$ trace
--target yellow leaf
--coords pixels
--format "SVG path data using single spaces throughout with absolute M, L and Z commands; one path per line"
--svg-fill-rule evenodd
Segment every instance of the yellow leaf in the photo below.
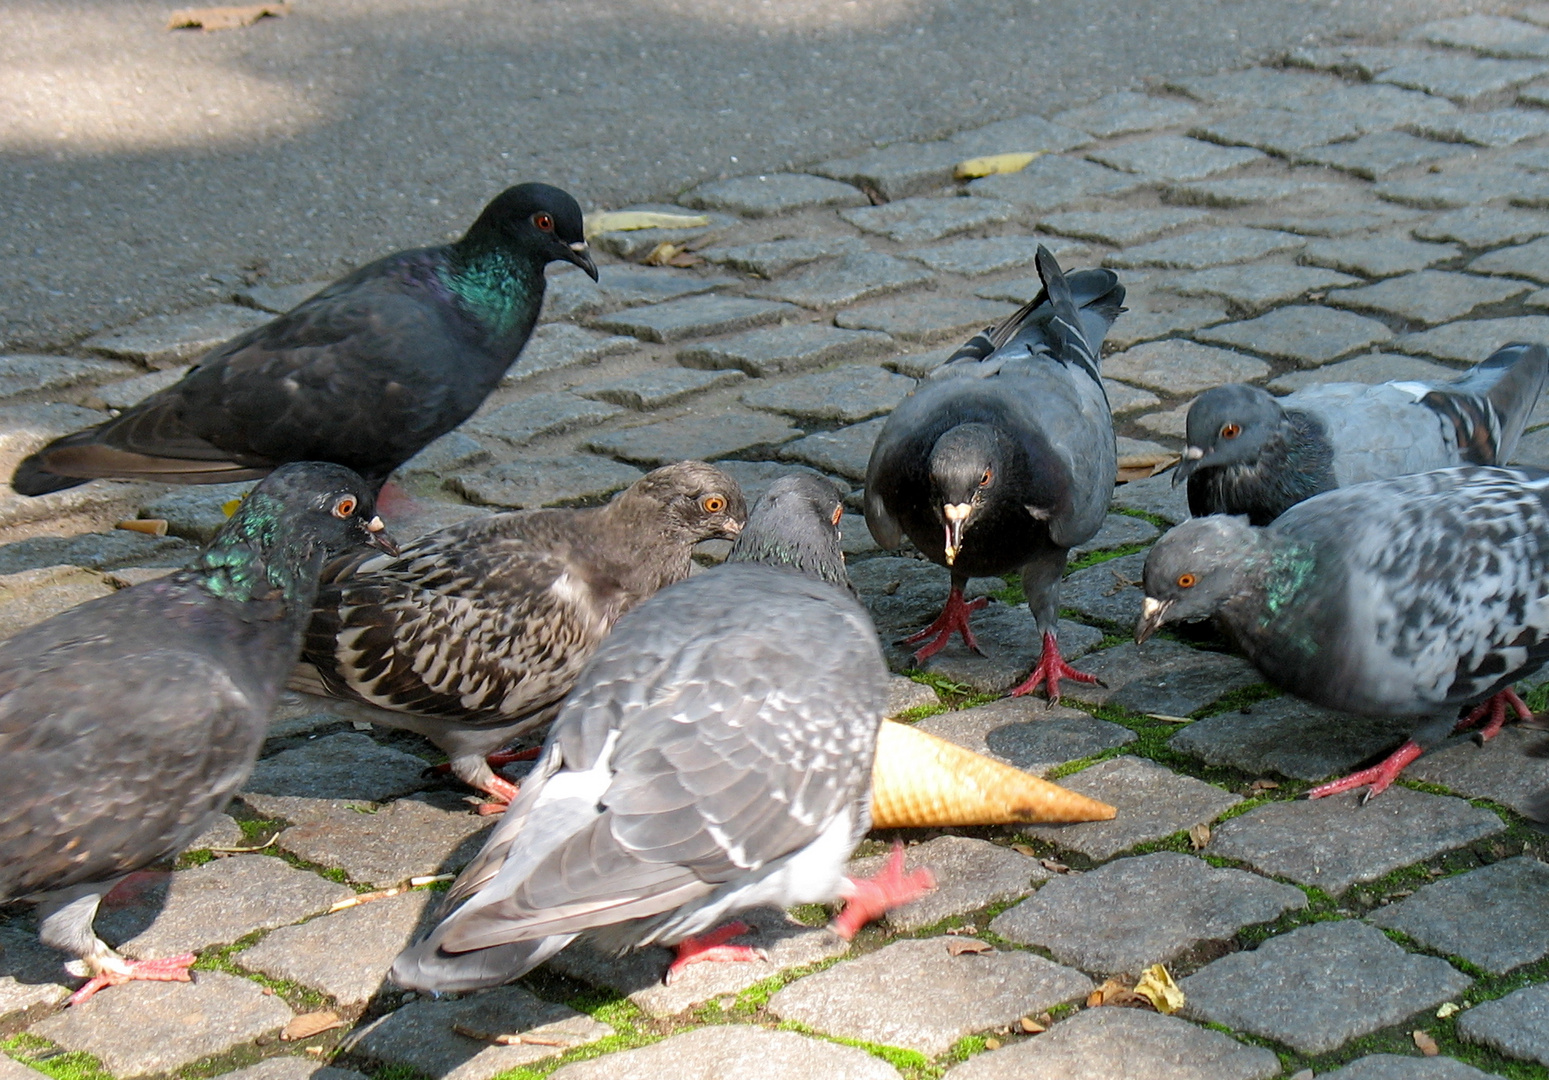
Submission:
M 1160 1013 L 1169 1014 L 1176 1012 L 1185 1004 L 1186 998 L 1163 965 L 1158 964 L 1144 970 L 1140 980 L 1134 989 L 1135 993 L 1147 999 Z
M 289 2 L 278 2 L 252 5 L 183 9 L 173 12 L 168 21 L 167 29 L 201 29 L 208 31 L 231 29 L 250 25 L 266 17 L 279 17 L 289 14 Z
M 687 215 L 642 211 L 615 211 L 600 213 L 586 217 L 584 221 L 584 233 L 588 238 L 604 232 L 619 231 L 632 231 L 656 228 L 691 228 L 709 225 L 711 220 L 705 215 Z
M 1439 1055 L 1439 1046 L 1429 1034 L 1422 1030 L 1416 1030 L 1411 1033 L 1413 1041 L 1422 1054 L 1429 1057 Z
M 243 500 L 239 497 L 229 500 L 222 505 L 222 512 L 228 518 L 234 515 Z
M 1460 1010 L 1460 1006 L 1454 1002 L 1446 1002 L 1436 1012 L 1437 1019 L 1445 1019 L 1457 1014 Z
M 1012 152 L 969 159 L 957 164 L 954 170 L 954 177 L 961 180 L 972 179 L 993 175 L 1019 172 L 1044 152 Z

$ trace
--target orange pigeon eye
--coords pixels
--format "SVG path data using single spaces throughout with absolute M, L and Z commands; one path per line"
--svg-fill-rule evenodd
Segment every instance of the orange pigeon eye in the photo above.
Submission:
M 1177 583 L 1178 586 L 1185 589 L 1193 587 L 1196 582 L 1195 575 L 1188 573 L 1178 576 Z
M 540 212 L 533 215 L 532 220 L 533 224 L 539 229 L 546 232 L 552 232 L 554 228 L 554 220 L 551 215 L 545 212 Z
M 987 468 L 984 472 L 979 483 L 979 488 L 987 487 L 991 482 L 993 478 L 993 473 L 991 469 Z
M 1242 430 L 1241 426 L 1235 423 L 1226 423 L 1220 430 L 1221 437 L 1228 439 L 1233 439 L 1239 436 Z
M 727 504 L 724 497 L 717 495 L 707 495 L 701 501 L 701 505 L 704 511 L 712 514 L 719 513 L 724 510 Z
M 342 519 L 348 518 L 356 511 L 357 501 L 353 496 L 345 495 L 336 502 L 331 512 L 336 517 Z

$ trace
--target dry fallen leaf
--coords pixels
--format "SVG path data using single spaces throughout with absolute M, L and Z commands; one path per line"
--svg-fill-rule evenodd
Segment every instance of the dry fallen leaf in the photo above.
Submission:
M 459 1023 L 454 1023 L 450 1026 L 454 1032 L 468 1038 L 498 1046 L 529 1045 L 568 1047 L 573 1044 L 571 1040 L 527 1032 L 517 1033 L 504 1033 L 490 1032 L 469 1027 Z
M 1041 866 L 1047 870 L 1056 873 L 1068 873 L 1070 869 L 1068 865 L 1064 864 L 1052 859 L 1045 858 L 1039 860 Z
M 984 1044 L 986 1050 L 996 1050 L 1001 1048 L 1002 1044 L 999 1040 L 993 1037 L 986 1037 Z
M 1196 851 L 1203 849 L 1209 843 L 1211 836 L 1211 830 L 1209 824 L 1198 824 L 1187 830 L 1192 849 Z
M 1037 1034 L 1046 1031 L 1047 1027 L 1031 1017 L 1023 1017 L 1019 1022 L 1019 1027 L 1024 1033 L 1031 1034 Z
M 1165 1014 L 1173 1014 L 1185 1004 L 1186 998 L 1163 965 L 1157 964 L 1143 971 L 1140 980 L 1134 988 L 1134 993 L 1146 999 L 1159 1012 Z
M 710 218 L 704 215 L 690 215 L 643 211 L 611 211 L 588 216 L 584 219 L 584 235 L 589 238 L 604 232 L 621 231 L 633 231 L 655 228 L 694 228 L 710 225 Z
M 1179 454 L 1168 452 L 1122 456 L 1118 461 L 1118 482 L 1127 482 L 1149 478 L 1177 463 L 1180 459 Z
M 1030 845 L 1017 843 L 1010 846 L 1013 848 L 1011 849 L 1029 857 L 1037 857 L 1035 849 Z
M 665 241 L 656 245 L 643 261 L 647 266 L 669 266 L 686 268 L 695 266 L 705 262 L 702 258 L 688 251 L 686 245 L 675 245 Z
M 968 159 L 957 164 L 954 169 L 954 178 L 961 180 L 968 180 L 993 175 L 1019 172 L 1044 152 L 1011 152 Z
M 1108 1005 L 1135 1005 L 1145 1000 L 1118 978 L 1109 978 L 1087 997 L 1087 1007 L 1094 1007 Z
M 953 939 L 947 943 L 947 950 L 952 957 L 967 954 L 977 955 L 995 952 L 994 947 L 988 943 L 977 939 L 960 937 Z
M 1439 1047 L 1435 1040 L 1427 1033 L 1421 1030 L 1414 1030 L 1411 1035 L 1415 1044 L 1425 1056 L 1429 1057 L 1439 1055 Z
M 1437 1019 L 1445 1019 L 1457 1014 L 1461 1010 L 1459 1005 L 1454 1002 L 1447 1002 L 1440 1006 L 1436 1013 Z
M 156 537 L 166 536 L 168 531 L 168 522 L 164 519 L 128 519 L 115 523 L 115 529 L 135 532 Z
M 167 30 L 188 29 L 202 29 L 208 32 L 249 26 L 266 17 L 282 17 L 290 12 L 289 2 L 282 2 L 235 6 L 182 9 L 172 12 L 167 25 Z
M 1265 779 L 1259 779 L 1252 782 L 1249 787 L 1250 792 L 1259 792 L 1279 789 L 1280 785 L 1276 782 Z
M 284 1041 L 297 1041 L 309 1038 L 322 1032 L 343 1026 L 344 1022 L 336 1013 L 327 1010 L 295 1016 L 282 1030 L 279 1037 Z

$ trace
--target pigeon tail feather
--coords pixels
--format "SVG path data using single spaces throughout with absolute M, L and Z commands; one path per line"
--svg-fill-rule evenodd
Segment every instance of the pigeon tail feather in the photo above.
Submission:
M 1461 459 L 1477 465 L 1496 465 L 1508 463 L 1549 375 L 1549 351 L 1541 344 L 1515 343 L 1502 347 L 1484 361 L 1444 387 L 1433 390 L 1421 400 L 1454 426 Z
M 50 470 L 37 452 L 20 461 L 13 475 L 11 485 L 17 494 L 25 496 L 38 496 L 79 486 L 89 481 L 85 478 L 59 475 Z

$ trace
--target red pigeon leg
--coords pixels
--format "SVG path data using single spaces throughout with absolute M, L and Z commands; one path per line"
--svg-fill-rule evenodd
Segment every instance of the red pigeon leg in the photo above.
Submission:
M 934 639 L 914 653 L 914 661 L 919 665 L 943 649 L 948 643 L 953 632 L 960 632 L 965 644 L 975 652 L 979 652 L 974 636 L 969 626 L 969 614 L 988 605 L 988 597 L 981 597 L 965 602 L 960 588 L 953 585 L 946 604 L 937 619 L 922 630 L 903 639 L 904 644 L 915 644 L 929 638 Z
M 163 959 L 142 961 L 124 961 L 117 957 L 113 968 L 100 971 L 68 999 L 67 1004 L 71 1006 L 82 1004 L 104 988 L 132 981 L 173 981 L 192 982 L 192 977 L 188 969 L 197 959 L 193 952 Z
M 1458 723 L 1455 730 L 1460 731 L 1475 727 L 1487 714 L 1489 718 L 1476 734 L 1480 742 L 1488 741 L 1497 735 L 1506 722 L 1506 710 L 1509 705 L 1519 720 L 1528 721 L 1533 719 L 1533 714 L 1513 689 L 1508 687 L 1478 705 Z
M 1096 676 L 1076 670 L 1064 661 L 1059 651 L 1054 633 L 1046 631 L 1043 636 L 1043 648 L 1039 659 L 1028 679 L 1011 691 L 1011 696 L 1022 696 L 1036 689 L 1040 683 L 1046 683 L 1047 697 L 1051 705 L 1060 701 L 1059 680 L 1066 679 L 1083 683 L 1095 684 L 1099 681 Z
M 934 874 L 924 866 L 906 874 L 903 844 L 895 841 L 889 861 L 882 871 L 868 879 L 847 878 L 841 896 L 846 902 L 844 909 L 831 924 L 831 929 L 845 940 L 850 940 L 865 925 L 888 911 L 917 899 L 935 888 Z
M 707 962 L 730 962 L 769 961 L 768 953 L 761 948 L 727 945 L 727 941 L 748 931 L 750 927 L 744 922 L 734 921 L 702 935 L 692 936 L 678 943 L 676 956 L 663 980 L 670 985 L 687 966 Z
M 1351 790 L 1366 785 L 1369 789 L 1362 800 L 1363 804 L 1389 787 L 1405 768 L 1424 753 L 1421 747 L 1415 740 L 1409 739 L 1379 764 L 1311 789 L 1308 793 L 1308 798 L 1319 798 Z

